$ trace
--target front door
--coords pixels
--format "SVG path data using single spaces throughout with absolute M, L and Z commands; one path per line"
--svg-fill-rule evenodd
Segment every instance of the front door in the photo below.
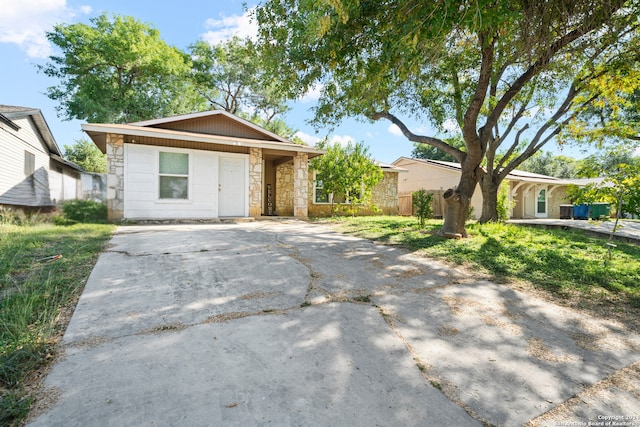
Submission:
M 242 217 L 246 216 L 245 209 L 246 193 L 247 189 L 245 165 L 245 159 L 238 157 L 219 157 L 219 171 L 218 202 L 219 206 L 218 213 L 219 217 Z

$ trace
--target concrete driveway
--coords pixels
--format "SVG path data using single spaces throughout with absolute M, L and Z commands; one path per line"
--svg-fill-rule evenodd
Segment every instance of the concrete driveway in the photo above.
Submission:
M 241 224 L 144 226 L 120 227 L 94 268 L 62 342 L 64 355 L 47 376 L 45 393 L 56 400 L 30 424 L 34 426 L 125 426 L 160 425 L 219 426 L 305 425 L 348 426 L 479 426 L 483 422 L 498 425 L 559 425 L 565 422 L 597 422 L 608 416 L 634 416 L 640 426 L 639 379 L 628 374 L 623 387 L 609 381 L 613 376 L 635 371 L 627 366 L 640 360 L 640 336 L 613 322 L 594 319 L 503 286 L 470 278 L 442 264 L 412 255 L 403 250 L 336 233 L 324 226 L 295 221 L 264 221 Z

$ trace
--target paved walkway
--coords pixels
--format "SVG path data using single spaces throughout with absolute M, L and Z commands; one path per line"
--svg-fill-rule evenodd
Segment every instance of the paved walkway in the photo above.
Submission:
M 510 220 L 509 223 L 562 228 L 575 228 L 585 230 L 592 233 L 595 233 L 603 237 L 608 238 L 615 224 L 615 220 L 605 221 L 579 220 L 545 219 L 524 219 L 522 220 Z M 633 243 L 640 244 L 640 221 L 634 221 L 620 220 L 614 236 L 617 240 L 624 240 Z
M 440 263 L 414 256 L 407 251 L 336 233 L 324 226 L 294 221 L 241 224 L 146 226 L 120 227 L 93 270 L 61 344 L 63 355 L 45 380 L 45 395 L 58 400 L 31 422 L 31 426 L 131 426 L 160 425 L 219 426 L 480 426 L 482 422 L 500 426 L 537 425 L 580 425 L 619 415 L 640 417 L 640 380 L 631 374 L 640 359 L 640 336 L 618 323 L 591 318 L 502 285 L 476 280 Z M 624 388 L 608 380 L 617 374 L 625 377 Z M 595 383 L 602 396 L 590 393 Z

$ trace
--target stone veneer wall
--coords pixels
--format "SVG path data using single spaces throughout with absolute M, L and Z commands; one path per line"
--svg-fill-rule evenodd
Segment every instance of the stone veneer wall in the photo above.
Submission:
M 398 214 L 398 179 L 399 173 L 395 172 L 384 172 L 383 179 L 377 183 L 372 192 L 372 198 L 373 204 L 385 214 L 388 215 L 394 215 Z
M 263 164 L 262 149 L 258 148 L 250 148 L 249 165 L 249 216 L 254 217 L 258 217 L 262 215 L 262 180 Z
M 309 199 L 308 182 L 309 171 L 308 158 L 308 153 L 296 153 L 294 160 L 294 217 L 308 217 L 308 203 Z
M 377 212 L 370 208 L 363 208 L 355 214 L 360 216 L 381 214 L 390 215 L 397 215 L 399 211 L 398 204 L 398 173 L 394 172 L 384 172 L 383 177 L 372 190 L 372 203 L 382 212 Z M 314 194 L 313 171 L 309 170 L 309 200 L 308 207 L 310 216 L 319 217 L 331 216 L 331 204 L 314 204 L 313 201 Z M 342 212 L 338 206 L 335 211 L 339 216 Z
M 275 189 L 276 195 L 275 208 L 277 215 L 284 216 L 293 216 L 294 212 L 294 206 L 293 202 L 294 198 L 293 171 L 293 163 L 285 163 L 277 166 L 276 171 L 276 182 Z
M 106 141 L 107 169 L 107 198 L 108 220 L 109 222 L 121 221 L 124 217 L 124 136 L 117 134 L 107 134 Z

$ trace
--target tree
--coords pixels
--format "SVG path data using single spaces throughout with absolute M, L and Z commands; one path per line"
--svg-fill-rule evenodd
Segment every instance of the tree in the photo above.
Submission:
M 197 96 L 188 78 L 190 69 L 188 57 L 178 49 L 167 45 L 161 38 L 158 30 L 131 17 L 103 15 L 91 19 L 91 25 L 82 24 L 56 25 L 53 31 L 47 33 L 47 38 L 61 50 L 61 54 L 50 56 L 48 63 L 39 69 L 47 75 L 61 80 L 59 84 L 48 88 L 47 97 L 59 102 L 58 113 L 67 120 L 74 118 L 91 122 L 124 123 L 202 110 L 205 105 L 202 98 Z
M 616 221 L 612 233 L 617 229 L 618 220 L 624 212 L 640 216 L 640 158 L 633 158 L 629 152 L 621 152 L 616 150 L 589 157 L 582 163 L 581 174 L 592 177 L 603 177 L 603 181 L 590 183 L 583 187 L 572 186 L 569 191 L 572 198 L 578 203 L 610 202 L 616 210 Z
M 436 147 L 426 144 L 418 143 L 414 143 L 414 148 L 411 154 L 412 158 L 437 160 L 451 162 L 456 162 L 457 160 L 454 156 L 438 149 Z M 461 137 L 454 137 L 443 139 L 450 145 L 462 150 L 464 149 L 465 143 Z
M 326 150 L 326 153 L 311 160 L 310 164 L 313 169 L 317 171 L 316 178 L 331 205 L 332 214 L 335 213 L 336 204 L 344 203 L 352 215 L 356 213 L 361 206 L 370 205 L 373 187 L 382 179 L 383 174 L 380 168 L 369 155 L 368 148 L 361 143 L 342 145 L 338 143 L 331 144 L 325 140 L 318 143 L 317 147 Z
M 576 177 L 576 169 L 578 166 L 578 162 L 574 159 L 570 157 L 562 155 L 555 156 L 550 152 L 539 151 L 521 164 L 519 169 L 530 172 L 554 177 L 567 179 Z
M 289 110 L 284 98 L 275 93 L 272 76 L 265 73 L 261 57 L 250 39 L 242 39 L 234 37 L 217 45 L 211 45 L 203 41 L 199 41 L 190 46 L 190 53 L 193 63 L 192 78 L 199 93 L 213 106 L 254 121 L 258 118 L 266 128 L 274 119 Z
M 446 213 L 442 233 L 465 234 L 465 217 L 476 185 L 480 183 L 484 200 L 481 221 L 497 220 L 497 196 L 499 185 L 510 172 L 554 138 L 567 125 L 578 109 L 608 95 L 603 91 L 584 96 L 589 82 L 635 62 L 632 46 L 637 34 L 638 1 L 611 0 L 485 1 L 444 1 L 392 0 L 382 3 L 373 0 L 308 2 L 299 0 L 267 0 L 256 11 L 262 47 L 283 90 L 291 97 L 299 97 L 313 87 L 323 87 L 314 118 L 318 124 L 333 124 L 348 116 L 365 117 L 374 120 L 386 119 L 397 125 L 409 140 L 430 145 L 453 156 L 461 165 L 461 176 L 457 187 L 445 191 Z M 437 137 L 413 132 L 406 123 L 409 117 L 429 121 L 439 131 L 452 119 L 458 124 L 465 144 L 464 151 Z
M 107 173 L 106 159 L 106 155 L 102 154 L 95 144 L 85 139 L 80 139 L 73 144 L 72 146 L 64 145 L 65 157 L 78 165 L 88 172 L 101 173 Z

